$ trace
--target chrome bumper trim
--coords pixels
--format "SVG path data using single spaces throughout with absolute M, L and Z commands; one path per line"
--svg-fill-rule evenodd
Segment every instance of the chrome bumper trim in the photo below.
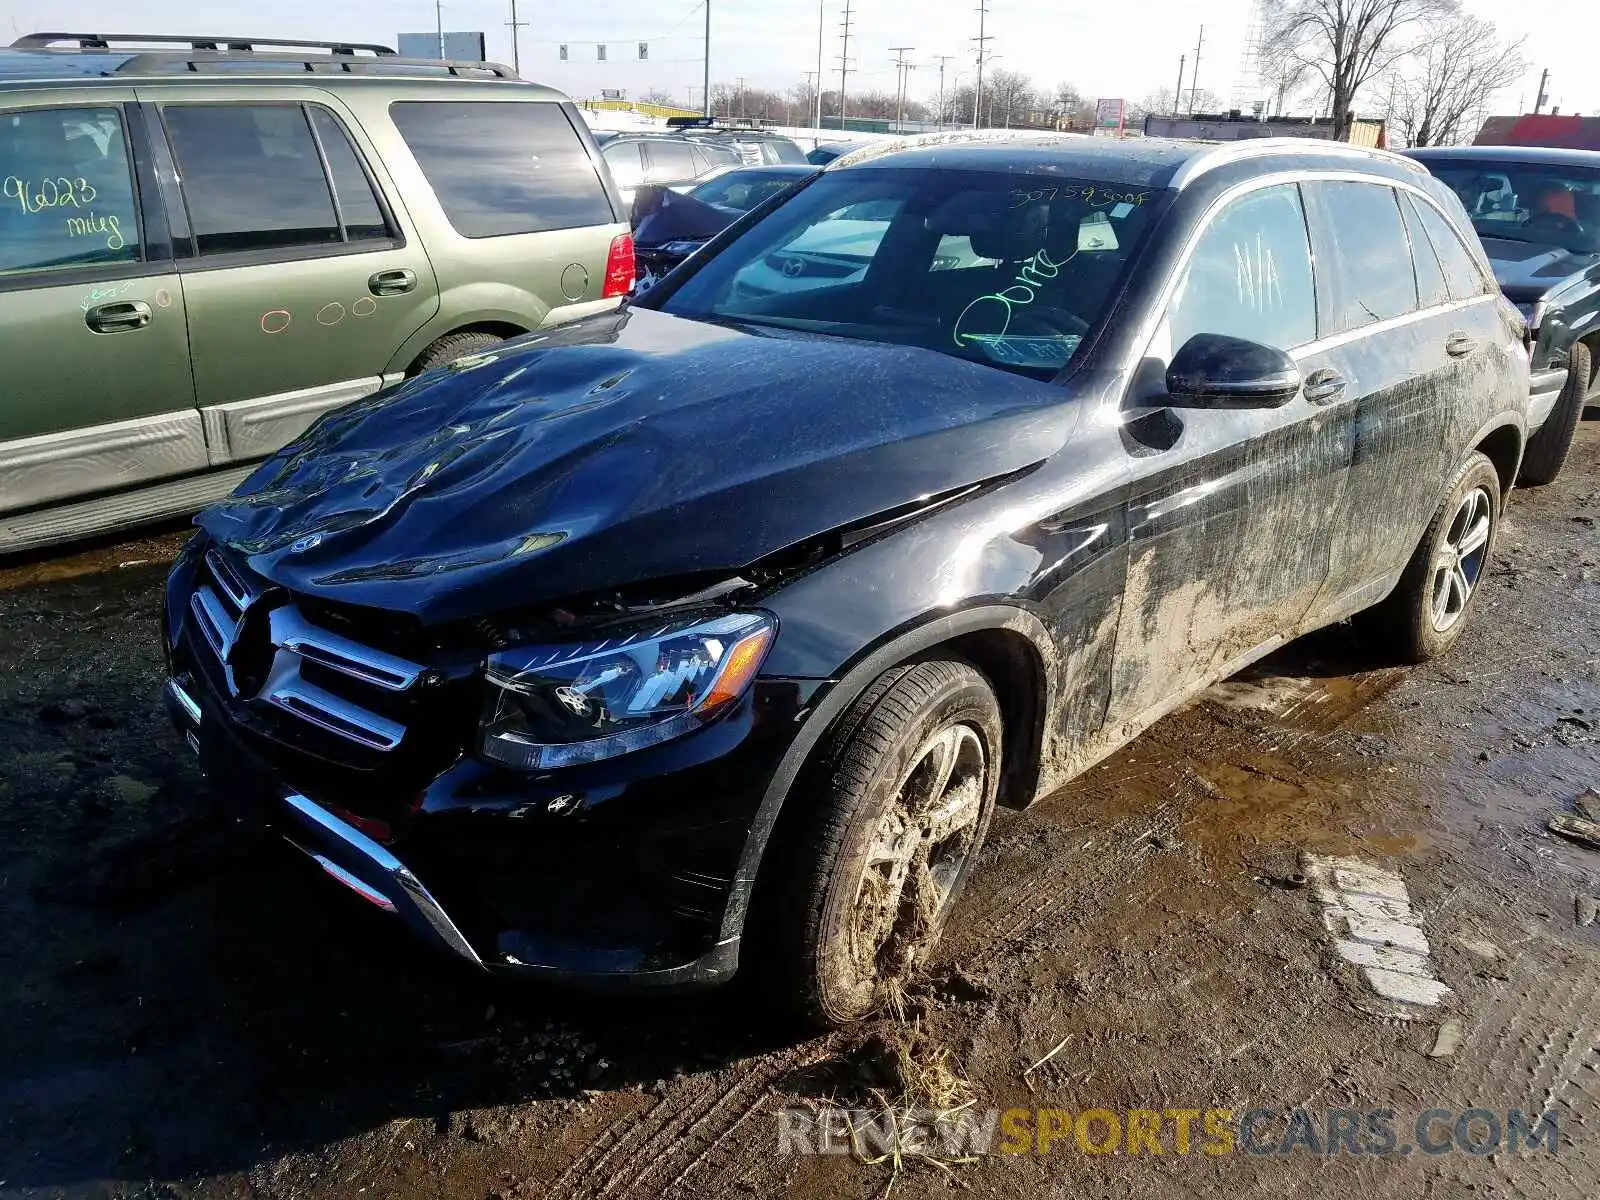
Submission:
M 429 891 L 406 866 L 384 847 L 357 829 L 336 817 L 303 795 L 291 793 L 284 797 L 286 804 L 320 836 L 331 840 L 392 883 L 395 890 L 391 891 L 369 882 L 347 868 L 340 869 L 362 884 L 357 890 L 364 894 L 368 889 L 378 891 L 398 911 L 411 908 L 436 937 L 455 953 L 480 967 L 484 965 L 481 958 Z M 317 850 L 301 846 L 327 870 L 329 859 Z M 340 882 L 348 882 L 341 873 Z
M 199 704 L 176 678 L 169 678 L 166 683 L 166 690 L 169 696 L 193 725 L 198 727 L 202 718 L 202 710 Z

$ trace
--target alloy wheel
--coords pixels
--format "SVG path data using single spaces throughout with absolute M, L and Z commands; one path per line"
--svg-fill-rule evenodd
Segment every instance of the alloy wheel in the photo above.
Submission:
M 1461 501 L 1435 554 L 1432 574 L 1431 615 L 1434 628 L 1440 632 L 1448 631 L 1460 620 L 1480 579 L 1487 555 L 1493 520 L 1493 501 L 1485 487 L 1471 489 Z
M 960 722 L 936 731 L 918 750 L 883 813 L 869 846 L 852 913 L 849 948 L 860 969 L 882 978 L 900 977 L 923 959 L 937 937 L 980 830 L 987 763 L 983 741 L 973 727 Z

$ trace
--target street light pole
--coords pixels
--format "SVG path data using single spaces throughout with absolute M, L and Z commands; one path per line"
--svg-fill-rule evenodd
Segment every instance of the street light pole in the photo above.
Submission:
M 942 132 L 945 122 L 945 79 L 946 63 L 954 57 L 949 55 L 936 56 L 939 63 L 939 105 L 937 117 L 937 124 Z
M 438 56 L 441 60 L 446 58 L 442 11 L 443 7 L 442 0 L 436 0 L 436 26 L 438 49 Z
M 709 79 L 710 75 L 709 59 L 711 40 L 711 0 L 705 0 L 704 56 L 703 79 L 704 105 L 704 115 L 708 118 L 712 116 L 712 103 Z

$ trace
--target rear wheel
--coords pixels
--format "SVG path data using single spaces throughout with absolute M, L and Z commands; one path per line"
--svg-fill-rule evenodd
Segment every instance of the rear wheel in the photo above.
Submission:
M 966 881 L 992 815 L 997 790 L 1002 732 L 1000 712 L 993 691 L 980 673 L 964 662 L 934 661 L 893 669 L 874 683 L 831 733 L 813 788 L 788 802 L 814 805 L 778 870 L 783 873 L 770 893 L 773 969 L 765 974 L 776 1004 L 806 1024 L 825 1028 L 860 1020 L 892 996 L 930 955 Z
M 1557 478 L 1565 462 L 1582 414 L 1591 377 L 1591 356 L 1588 346 L 1577 342 L 1571 350 L 1569 370 L 1567 381 L 1545 423 L 1529 440 L 1518 476 L 1518 484 L 1537 486 L 1550 483 Z
M 426 349 L 413 365 L 410 374 L 415 375 L 447 365 L 459 358 L 476 353 L 480 353 L 506 340 L 498 335 L 479 331 L 463 331 L 442 336 Z
M 1499 476 L 1490 459 L 1475 451 L 1459 470 L 1449 495 L 1437 510 L 1394 592 L 1370 614 L 1368 625 L 1385 651 L 1400 661 L 1419 663 L 1446 653 L 1460 635 L 1480 590 L 1498 531 L 1502 497 Z

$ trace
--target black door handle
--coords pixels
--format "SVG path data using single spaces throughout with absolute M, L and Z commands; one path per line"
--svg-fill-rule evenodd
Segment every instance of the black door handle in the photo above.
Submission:
M 1473 352 L 1479 344 L 1475 338 L 1463 332 L 1452 332 L 1446 340 L 1446 349 L 1448 354 L 1453 357 L 1463 357 Z
M 1309 403 L 1321 405 L 1332 403 L 1342 397 L 1346 388 L 1346 380 L 1338 372 L 1328 368 L 1324 368 L 1313 372 L 1304 380 L 1304 396 Z
M 379 272 L 372 275 L 368 280 L 369 291 L 375 296 L 390 296 L 404 294 L 413 290 L 417 284 L 417 277 L 415 272 L 409 269 L 399 269 Z
M 141 301 L 108 303 L 88 309 L 85 313 L 85 323 L 92 332 L 103 334 L 108 334 L 138 329 L 151 324 L 152 311 L 149 305 Z

